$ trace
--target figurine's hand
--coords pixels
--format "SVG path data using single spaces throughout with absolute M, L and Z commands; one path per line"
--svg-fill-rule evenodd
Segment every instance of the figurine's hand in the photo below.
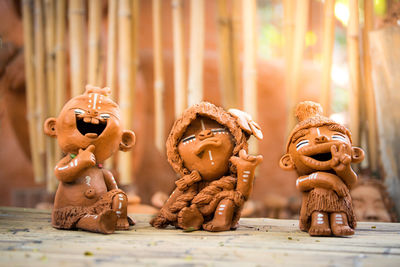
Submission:
M 344 197 L 348 194 L 348 190 L 346 185 L 341 181 L 340 181 L 336 183 L 335 183 L 333 187 L 333 189 L 337 194 L 340 197 Z
M 351 156 L 351 150 L 348 145 L 344 144 L 340 144 L 338 148 L 335 144 L 331 146 L 331 151 L 332 157 L 331 166 L 334 171 L 339 172 L 344 171 L 350 164 L 352 159 Z
M 248 155 L 246 151 L 243 148 L 239 153 L 239 157 L 235 156 L 231 156 L 230 160 L 233 165 L 237 167 L 238 171 L 254 171 L 257 165 L 261 163 L 263 160 L 263 156 L 261 155 L 254 156 L 252 155 Z
M 89 145 L 85 150 L 79 149 L 79 151 L 77 157 L 82 164 L 89 167 L 97 165 L 96 164 L 96 159 L 94 154 L 93 153 L 95 149 L 95 146 L 93 145 Z
M 199 182 L 201 179 L 201 177 L 198 171 L 197 170 L 193 170 L 190 174 L 186 175 L 179 179 L 175 182 L 176 186 L 182 191 L 183 191 L 187 190 L 190 186 L 196 182 Z

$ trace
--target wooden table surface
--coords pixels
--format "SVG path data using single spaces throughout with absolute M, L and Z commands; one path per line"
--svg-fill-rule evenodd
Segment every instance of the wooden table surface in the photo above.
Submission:
M 127 265 L 134 266 L 141 265 L 152 266 L 156 265 L 203 266 L 272 266 L 280 265 L 293 266 L 400 266 L 400 223 L 359 223 L 355 236 L 343 238 L 323 237 L 311 237 L 307 234 L 298 230 L 298 222 L 293 220 L 280 220 L 260 218 L 245 218 L 240 220 L 240 227 L 235 231 L 212 233 L 203 231 L 185 232 L 171 228 L 160 230 L 151 227 L 148 223 L 150 217 L 145 215 L 132 215 L 138 223 L 128 231 L 119 231 L 111 235 L 105 235 L 80 231 L 69 231 L 53 229 L 50 224 L 50 212 L 31 209 L 2 207 L 0 211 L 0 266 L 26 266 L 45 265 L 58 266 Z

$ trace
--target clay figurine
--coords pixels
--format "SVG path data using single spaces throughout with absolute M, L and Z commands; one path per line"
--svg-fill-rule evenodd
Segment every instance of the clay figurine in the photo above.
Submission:
M 134 132 L 122 129 L 118 105 L 109 98 L 110 88 L 102 88 L 87 85 L 85 93 L 73 98 L 65 104 L 57 118 L 48 118 L 44 124 L 44 130 L 47 135 L 57 138 L 59 145 L 66 156 L 59 161 L 55 168 L 55 174 L 60 182 L 55 197 L 54 208 L 52 214 L 52 226 L 61 229 L 80 229 L 88 231 L 109 234 L 117 230 L 128 230 L 130 225 L 135 224 L 127 215 L 127 196 L 118 186 L 111 172 L 102 167 L 103 162 L 119 149 L 126 152 L 131 149 L 136 141 Z
M 296 109 L 296 116 L 299 121 L 290 135 L 287 144 L 287 153 L 280 159 L 280 167 L 286 170 L 296 170 L 299 177 L 296 182 L 296 187 L 303 193 L 299 225 L 301 230 L 306 231 L 312 236 L 342 236 L 353 235 L 356 225 L 356 221 L 352 205 L 352 201 L 349 191 L 355 184 L 357 180 L 357 174 L 352 170 L 351 163 L 360 163 L 364 158 L 364 151 L 357 147 L 353 147 L 350 131 L 342 125 L 322 115 L 322 107 L 318 104 L 310 101 L 306 101 L 299 104 Z
M 254 122 L 248 114 L 232 108 L 229 112 L 206 101 L 188 108 L 175 122 L 166 143 L 168 161 L 180 178 L 175 183 L 177 187 L 154 219 L 149 223 L 156 228 L 164 228 L 169 225 L 186 230 L 194 230 L 203 229 L 209 231 L 224 231 L 236 228 L 244 202 L 249 198 L 253 185 L 255 168 L 262 160 L 262 156 L 252 156 L 247 154 L 248 145 L 247 140 L 253 134 L 257 139 L 262 139 L 262 133 L 259 126 Z

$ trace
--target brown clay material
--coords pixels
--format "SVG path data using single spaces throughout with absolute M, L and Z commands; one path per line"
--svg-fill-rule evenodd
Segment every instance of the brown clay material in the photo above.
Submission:
M 131 149 L 135 142 L 135 134 L 131 131 L 122 129 L 118 106 L 108 96 L 110 92 L 109 88 L 100 88 L 87 85 L 85 93 L 73 98 L 65 104 L 58 118 L 48 118 L 44 125 L 44 130 L 47 135 L 57 138 L 60 146 L 66 155 L 55 167 L 55 174 L 60 182 L 56 193 L 52 218 L 52 223 L 55 228 L 66 229 L 80 229 L 107 234 L 112 233 L 116 230 L 128 230 L 133 221 L 127 215 L 127 196 L 118 186 L 111 172 L 102 168 L 103 162 L 119 149 L 125 151 Z
M 358 177 L 351 167 L 351 163 L 360 163 L 364 158 L 364 151 L 360 148 L 352 146 L 351 134 L 345 127 L 326 117 L 322 116 L 322 109 L 320 105 L 310 101 L 299 103 L 296 109 L 296 116 L 299 121 L 290 135 L 287 145 L 287 153 L 280 159 L 280 167 L 286 170 L 296 170 L 299 177 L 296 182 L 296 186 L 303 194 L 299 225 L 301 230 L 306 231 L 313 236 L 341 236 L 352 235 L 356 226 L 356 221 L 352 205 L 352 201 L 349 191 L 355 184 Z
M 260 128 L 251 118 L 248 114 L 238 110 L 227 111 L 208 102 L 203 102 L 189 108 L 175 122 L 166 143 L 168 161 L 180 177 L 175 183 L 177 187 L 155 218 L 150 221 L 151 225 L 158 228 L 163 228 L 171 224 L 178 228 L 194 230 L 203 229 L 209 231 L 223 231 L 234 229 L 239 219 L 244 202 L 249 198 L 253 185 L 255 168 L 262 160 L 262 156 L 252 156 L 247 154 L 248 145 L 247 140 L 252 134 L 261 140 L 262 136 Z

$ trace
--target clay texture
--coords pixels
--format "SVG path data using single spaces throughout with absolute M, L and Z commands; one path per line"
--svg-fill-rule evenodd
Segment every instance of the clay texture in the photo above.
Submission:
M 364 151 L 357 147 L 353 147 L 350 132 L 342 125 L 322 115 L 322 108 L 319 104 L 309 101 L 299 103 L 296 109 L 296 116 L 299 122 L 289 136 L 287 147 L 287 153 L 280 159 L 280 167 L 286 170 L 296 170 L 299 177 L 296 182 L 296 187 L 303 193 L 299 224 L 301 230 L 306 231 L 313 236 L 338 236 L 353 235 L 356 225 L 356 221 L 352 205 L 352 201 L 349 191 L 355 184 L 357 180 L 357 174 L 352 170 L 351 163 L 360 163 L 364 158 Z
M 65 157 L 61 159 L 55 167 L 55 174 L 60 182 L 56 193 L 52 218 L 52 224 L 55 228 L 64 229 L 79 229 L 107 234 L 112 233 L 116 230 L 128 230 L 130 225 L 135 224 L 127 215 L 127 198 L 125 193 L 119 189 L 112 173 L 102 167 L 103 162 L 119 149 L 123 151 L 127 151 L 132 148 L 135 142 L 135 134 L 131 131 L 122 129 L 118 105 L 109 98 L 110 88 L 100 88 L 87 85 L 85 93 L 73 98 L 65 105 L 57 118 L 48 118 L 44 124 L 44 132 L 51 137 L 56 137 Z
M 168 161 L 180 178 L 175 182 L 176 188 L 158 214 L 150 223 L 153 227 L 162 228 L 170 225 L 187 230 L 194 230 L 203 229 L 209 231 L 223 231 L 234 229 L 239 219 L 244 202 L 249 198 L 253 185 L 255 168 L 262 160 L 262 156 L 252 156 L 247 154 L 248 145 L 247 140 L 251 134 L 262 140 L 262 134 L 259 126 L 251 118 L 248 114 L 238 110 L 227 111 L 208 102 L 203 102 L 189 108 L 175 121 L 166 143 Z

